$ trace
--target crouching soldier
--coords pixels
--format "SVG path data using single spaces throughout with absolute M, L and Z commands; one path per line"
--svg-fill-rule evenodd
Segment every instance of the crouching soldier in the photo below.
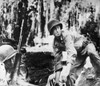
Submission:
M 0 85 L 5 86 L 7 86 L 7 84 L 10 79 L 10 75 L 12 71 L 13 67 L 13 64 L 14 58 L 17 52 L 17 50 L 15 50 L 12 46 L 8 45 L 4 45 L 0 46 L 0 75 L 1 73 L 0 78 Z
M 53 62 L 54 66 L 55 76 L 55 86 L 59 86 L 59 80 L 61 72 L 63 67 L 62 66 L 63 64 L 66 65 L 66 61 L 64 64 L 62 61 L 63 56 L 63 52 L 66 52 L 67 55 L 67 42 L 66 37 L 68 36 L 64 36 L 66 35 L 62 33 L 64 33 L 62 30 L 63 26 L 62 23 L 57 20 L 51 20 L 48 24 L 48 28 L 50 32 L 50 35 L 54 35 L 54 41 L 53 45 L 54 53 L 53 52 L 54 57 L 55 57 Z M 75 50 L 72 52 L 76 54 L 76 51 Z
M 61 23 L 57 20 L 51 20 L 48 24 L 48 28 L 50 32 L 50 35 L 54 35 L 55 39 L 54 37 L 54 42 L 53 46 L 55 59 L 54 60 L 55 75 L 55 79 L 56 83 L 55 86 L 59 86 L 59 80 L 62 69 L 62 59 L 63 57 L 62 52 L 65 51 L 67 55 L 66 59 L 67 60 L 63 62 L 66 63 L 68 67 L 68 70 L 66 72 L 66 81 L 68 76 L 69 76 L 73 83 L 74 83 L 74 82 L 78 77 L 78 76 L 82 69 L 84 65 L 86 59 L 89 55 L 92 64 L 96 73 L 96 76 L 100 76 L 100 69 L 99 71 L 100 65 L 100 58 L 97 52 L 93 43 L 88 41 L 87 38 L 86 38 L 82 35 L 77 33 L 76 31 L 76 33 L 72 33 L 72 32 L 65 30 L 67 31 L 63 31 L 62 29 L 63 27 L 62 23 Z

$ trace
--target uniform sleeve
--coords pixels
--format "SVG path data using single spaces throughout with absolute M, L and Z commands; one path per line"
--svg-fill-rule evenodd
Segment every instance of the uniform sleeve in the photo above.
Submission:
M 69 33 L 67 36 L 65 36 L 64 40 L 65 38 L 65 45 L 66 49 L 65 47 L 69 61 L 73 62 L 74 59 L 75 61 L 75 57 L 77 54 L 77 52 L 74 46 L 74 42 L 72 37 Z

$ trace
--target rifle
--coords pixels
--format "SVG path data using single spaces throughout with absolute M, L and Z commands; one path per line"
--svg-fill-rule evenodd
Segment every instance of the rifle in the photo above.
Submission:
M 11 76 L 11 83 L 9 84 L 14 85 L 16 84 L 18 79 L 17 80 L 19 73 L 21 60 L 21 53 L 20 52 L 22 39 L 22 33 L 23 29 L 24 19 L 22 19 L 21 30 L 20 31 L 19 42 L 17 48 L 18 53 L 16 54 L 15 59 L 13 70 Z

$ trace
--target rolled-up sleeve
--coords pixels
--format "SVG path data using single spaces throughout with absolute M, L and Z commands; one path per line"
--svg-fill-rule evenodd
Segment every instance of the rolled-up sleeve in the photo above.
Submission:
M 70 59 L 71 62 L 74 62 L 71 60 L 75 60 L 75 58 L 77 54 L 77 52 L 74 46 L 74 42 L 72 37 L 69 33 L 69 35 L 65 36 L 64 40 L 65 38 L 65 45 L 66 49 L 65 47 L 67 53 L 68 59 Z

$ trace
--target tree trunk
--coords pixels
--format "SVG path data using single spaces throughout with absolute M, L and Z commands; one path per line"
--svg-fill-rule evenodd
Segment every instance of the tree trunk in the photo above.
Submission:
M 49 33 L 47 25 L 48 23 L 48 13 L 49 15 L 48 10 L 49 10 L 48 7 L 48 2 L 45 2 L 46 1 L 44 0 L 45 3 L 44 5 L 45 13 L 46 22 L 45 23 L 45 28 L 44 33 L 45 31 L 44 35 L 45 33 L 45 37 L 49 36 Z
M 50 3 L 50 19 L 53 19 L 55 16 L 55 12 L 54 14 L 55 10 L 54 0 L 51 0 Z
M 35 13 L 32 13 L 32 19 L 31 17 L 32 23 L 28 36 L 26 41 L 26 45 L 28 45 L 29 39 L 31 35 L 31 33 L 34 33 L 35 25 Z
M 38 20 L 39 24 L 38 29 L 38 37 L 41 37 L 41 0 L 39 0 L 38 3 Z

